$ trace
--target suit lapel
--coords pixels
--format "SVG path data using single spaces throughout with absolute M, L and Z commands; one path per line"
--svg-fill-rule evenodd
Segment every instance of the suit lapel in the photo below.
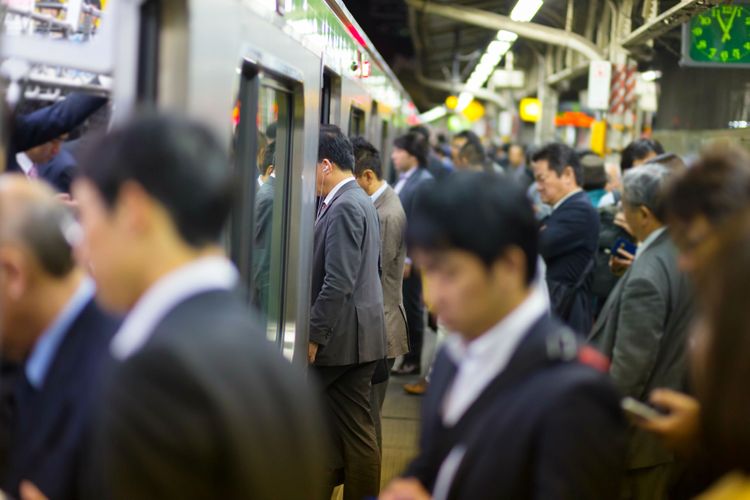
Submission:
M 321 221 L 330 209 L 333 204 L 342 196 L 342 194 L 353 188 L 361 189 L 356 185 L 356 181 L 350 181 L 345 184 L 338 190 L 329 203 L 325 205 L 321 212 L 316 219 L 316 225 Z

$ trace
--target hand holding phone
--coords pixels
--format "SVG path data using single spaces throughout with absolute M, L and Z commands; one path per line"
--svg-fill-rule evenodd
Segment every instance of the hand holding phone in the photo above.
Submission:
M 635 256 L 637 250 L 637 246 L 633 243 L 624 237 L 621 237 L 616 240 L 611 249 L 611 255 L 622 258 L 622 255 L 620 254 L 620 250 L 623 250 L 629 254 Z
M 647 420 L 654 420 L 664 415 L 654 408 L 631 397 L 624 397 L 621 402 L 621 407 L 626 414 L 632 418 Z

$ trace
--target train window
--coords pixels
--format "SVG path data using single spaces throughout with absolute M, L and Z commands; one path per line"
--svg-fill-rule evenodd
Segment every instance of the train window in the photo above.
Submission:
M 242 193 L 233 214 L 230 232 L 232 258 L 237 263 L 249 299 L 258 311 L 269 340 L 282 345 L 284 292 L 288 212 L 287 187 L 290 162 L 292 119 L 292 93 L 280 83 L 253 72 L 243 71 L 239 100 L 235 109 L 235 162 Z
M 364 135 L 365 119 L 365 115 L 364 111 L 356 107 L 352 106 L 350 111 L 349 126 L 348 135 L 352 137 Z
M 320 119 L 321 123 L 326 124 L 330 123 L 331 105 L 331 94 L 332 90 L 331 85 L 331 76 L 329 72 L 325 70 L 323 77 L 323 84 L 321 94 L 321 112 Z

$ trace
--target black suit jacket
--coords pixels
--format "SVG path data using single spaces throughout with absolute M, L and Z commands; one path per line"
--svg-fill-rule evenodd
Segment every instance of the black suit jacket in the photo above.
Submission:
M 432 493 L 444 457 L 456 445 L 464 446 L 466 450 L 449 489 L 448 499 L 543 499 L 598 500 L 611 497 L 617 492 L 625 455 L 625 423 L 619 407 L 618 394 L 604 373 L 574 360 L 563 359 L 551 346 L 561 346 L 562 326 L 555 320 L 545 316 L 528 331 L 506 368 L 487 387 L 454 427 L 446 428 L 441 419 L 443 401 L 456 373 L 456 367 L 444 349 L 435 363 L 431 382 L 423 404 L 419 455 L 403 475 L 417 478 Z M 576 345 L 572 332 L 566 329 L 564 337 L 572 341 L 574 359 Z
M 257 188 L 255 203 L 255 220 L 253 252 L 253 301 L 260 311 L 265 312 L 268 308 L 268 297 L 270 285 L 271 245 L 273 218 L 273 209 L 275 194 L 275 185 L 276 181 L 275 177 L 270 177 L 265 183 Z
M 79 494 L 83 487 L 81 479 L 84 474 L 85 455 L 89 450 L 87 439 L 91 430 L 93 406 L 99 402 L 97 397 L 103 366 L 110 360 L 109 343 L 120 322 L 101 311 L 92 299 L 72 323 L 57 351 L 46 377 L 43 387 L 39 391 L 29 388 L 19 390 L 30 391 L 18 413 L 13 429 L 8 471 L 3 489 L 10 494 L 17 497 L 21 480 L 30 480 L 49 498 L 60 500 L 79 498 Z M 19 384 L 28 384 L 24 376 L 19 380 Z
M 92 498 L 137 499 L 277 498 L 282 499 L 309 498 L 310 491 L 317 491 L 322 476 L 319 439 L 322 432 L 314 390 L 265 338 L 265 334 L 237 294 L 227 291 L 210 291 L 193 296 L 176 306 L 157 326 L 146 344 L 130 357 L 113 365 L 102 400 L 99 424 L 97 457 L 103 468 L 104 490 Z
M 6 169 L 9 172 L 20 171 L 20 167 L 16 161 L 16 154 L 27 150 L 50 141 L 70 131 L 82 123 L 92 114 L 108 102 L 106 98 L 77 93 L 73 93 L 63 100 L 49 106 L 28 114 L 14 116 L 11 130 Z
M 572 306 L 566 315 L 560 311 L 560 288 L 574 287 L 588 269 L 593 271 L 593 260 L 598 246 L 599 224 L 599 217 L 585 192 L 581 191 L 573 195 L 562 203 L 550 216 L 543 220 L 539 238 L 539 251 L 547 266 L 546 277 L 549 287 L 553 310 L 569 325 L 580 334 L 587 335 L 591 329 L 593 314 L 590 273 L 583 281 L 580 287 L 573 292 Z

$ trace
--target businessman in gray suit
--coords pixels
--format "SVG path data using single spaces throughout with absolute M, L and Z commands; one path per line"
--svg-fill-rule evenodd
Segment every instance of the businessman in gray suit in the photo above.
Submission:
M 664 225 L 663 190 L 670 170 L 661 165 L 653 164 L 629 171 L 624 177 L 623 208 L 629 226 L 640 243 L 635 261 L 610 294 L 589 337 L 589 343 L 611 358 L 610 374 L 622 394 L 645 402 L 654 388 L 668 388 L 685 392 L 686 368 L 686 336 L 691 318 L 691 294 L 686 276 L 678 270 L 676 249 Z M 622 498 L 647 499 L 661 499 L 666 497 L 673 468 L 674 457 L 653 436 L 634 428 L 631 433 Z
M 377 410 L 376 426 L 378 442 L 382 441 L 379 411 L 382 407 L 385 398 L 388 382 L 388 375 L 397 357 L 408 352 L 409 348 L 408 343 L 406 315 L 404 310 L 402 289 L 404 264 L 406 256 L 405 232 L 406 228 L 406 216 L 398 196 L 383 178 L 381 157 L 377 149 L 362 137 L 357 137 L 352 140 L 355 159 L 355 167 L 354 172 L 358 183 L 371 198 L 377 211 L 380 224 L 381 248 L 381 282 L 384 300 L 384 310 L 386 329 L 386 358 L 378 367 L 373 383 L 373 408 Z
M 325 400 L 332 426 L 332 454 L 329 466 L 331 488 L 335 482 L 335 471 L 343 467 L 344 477 L 344 500 L 359 500 L 377 495 L 380 481 L 380 455 L 370 403 L 371 383 L 376 364 L 385 357 L 385 327 L 382 292 L 379 275 L 380 237 L 378 217 L 373 203 L 357 184 L 353 175 L 354 159 L 351 143 L 337 126 L 323 125 L 320 132 L 316 178 L 318 193 L 324 198 L 315 221 L 309 348 L 309 359 L 325 390 Z

